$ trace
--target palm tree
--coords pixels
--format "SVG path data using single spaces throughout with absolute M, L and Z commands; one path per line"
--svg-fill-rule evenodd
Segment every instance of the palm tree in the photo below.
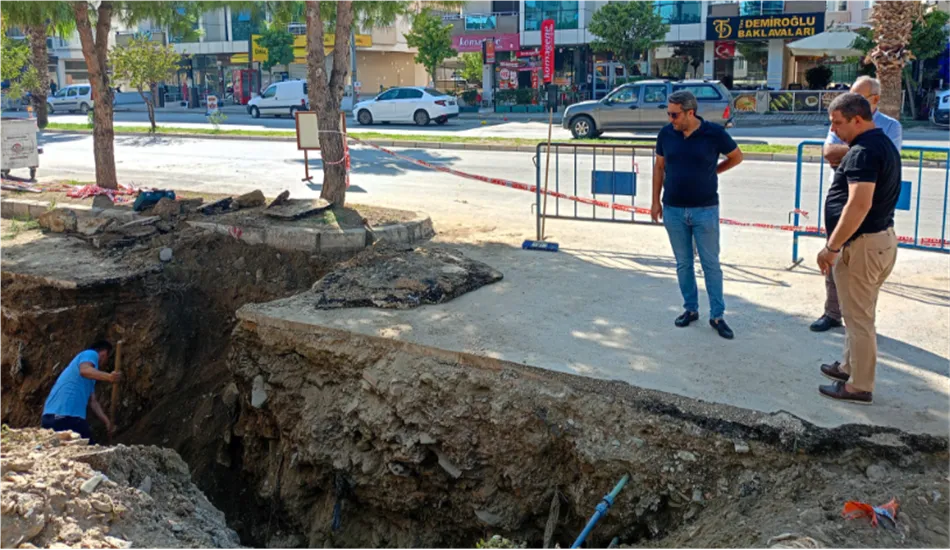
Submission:
M 58 36 L 69 36 L 75 28 L 75 19 L 69 5 L 62 1 L 41 2 L 17 0 L 2 2 L 2 15 L 7 24 L 21 27 L 28 37 L 34 66 L 38 77 L 38 88 L 31 90 L 31 97 L 37 116 L 37 123 L 40 130 L 48 125 L 47 98 L 50 87 L 50 79 L 48 67 L 47 37 L 51 35 Z
M 871 22 L 876 45 L 867 55 L 865 62 L 874 64 L 877 76 L 881 83 L 881 97 L 879 108 L 883 113 L 894 118 L 900 118 L 901 105 L 902 71 L 906 62 L 914 57 L 908 46 L 911 41 L 913 24 L 922 14 L 922 4 L 917 0 L 905 1 L 886 0 L 873 3 Z

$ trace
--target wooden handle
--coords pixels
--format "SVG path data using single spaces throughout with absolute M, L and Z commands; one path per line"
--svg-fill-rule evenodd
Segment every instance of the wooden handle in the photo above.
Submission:
M 110 421 L 114 427 L 115 423 L 116 410 L 119 398 L 119 384 L 115 381 L 112 385 L 112 391 L 110 405 Z M 122 347 L 123 341 L 118 341 L 116 347 L 115 367 L 113 372 L 120 372 L 121 370 Z M 110 443 L 111 441 L 111 434 L 109 434 Z

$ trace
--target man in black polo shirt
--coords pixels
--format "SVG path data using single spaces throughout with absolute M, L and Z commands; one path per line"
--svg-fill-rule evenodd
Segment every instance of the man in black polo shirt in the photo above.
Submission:
M 732 339 L 735 335 L 723 318 L 725 307 L 723 295 L 723 277 L 720 265 L 718 175 L 738 165 L 743 160 L 741 151 L 722 126 L 710 123 L 697 116 L 698 105 L 695 97 L 688 90 L 671 93 L 668 99 L 668 117 L 671 122 L 660 131 L 657 137 L 655 162 L 653 169 L 653 189 L 652 220 L 657 223 L 661 217 L 667 230 L 676 261 L 677 278 L 684 301 L 684 312 L 674 321 L 677 327 L 686 327 L 699 318 L 698 290 L 694 270 L 694 244 L 699 253 L 710 303 L 710 324 L 722 338 Z M 719 155 L 725 155 L 726 159 L 719 163 Z
M 836 98 L 829 107 L 832 129 L 838 137 L 848 143 L 850 147 L 837 169 L 825 205 L 827 244 L 818 255 L 817 262 L 823 274 L 832 269 L 846 328 L 845 348 L 842 361 L 821 366 L 820 372 L 835 383 L 819 387 L 820 394 L 831 399 L 871 405 L 877 356 L 875 318 L 879 290 L 891 272 L 895 263 L 898 243 L 894 229 L 894 213 L 900 192 L 901 166 L 900 154 L 889 137 L 873 123 L 871 105 L 862 95 L 848 92 Z

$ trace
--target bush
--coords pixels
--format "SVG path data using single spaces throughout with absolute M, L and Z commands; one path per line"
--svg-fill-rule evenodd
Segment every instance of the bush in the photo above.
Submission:
M 814 90 L 822 90 L 827 88 L 831 81 L 833 74 L 832 69 L 825 65 L 819 65 L 806 71 L 805 76 L 809 89 Z
M 516 100 L 516 90 L 498 90 L 495 95 L 495 100 L 497 104 L 507 105 L 514 104 Z
M 466 105 L 473 106 L 477 104 L 478 93 L 478 89 L 470 89 L 462 92 L 461 95 L 462 100 L 464 101 Z
M 515 90 L 515 95 L 516 103 L 520 105 L 526 105 L 531 104 L 537 101 L 538 96 L 536 90 L 528 88 L 524 88 Z

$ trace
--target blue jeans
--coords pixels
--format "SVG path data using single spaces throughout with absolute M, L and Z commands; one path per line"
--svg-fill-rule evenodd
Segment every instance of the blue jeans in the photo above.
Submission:
M 694 242 L 698 251 L 705 278 L 706 288 L 710 303 L 710 319 L 722 319 L 725 309 L 723 294 L 723 276 L 719 261 L 720 243 L 719 206 L 693 208 L 684 208 L 663 205 L 663 223 L 668 233 L 676 261 L 677 278 L 684 301 L 684 309 L 691 312 L 699 312 L 698 291 L 694 268 Z
M 41 418 L 41 426 L 46 429 L 51 429 L 57 432 L 66 431 L 72 431 L 78 433 L 81 438 L 88 439 L 90 445 L 95 444 L 92 435 L 90 427 L 86 419 L 68 416 L 62 416 L 50 414 L 44 414 Z

